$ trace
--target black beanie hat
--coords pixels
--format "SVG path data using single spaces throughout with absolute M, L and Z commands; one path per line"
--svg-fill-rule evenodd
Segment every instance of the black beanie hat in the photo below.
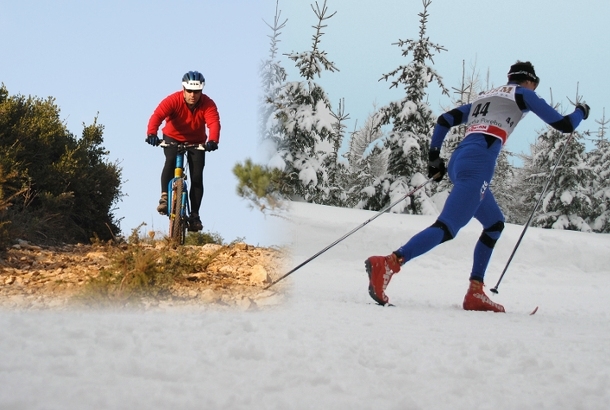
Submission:
M 540 80 L 538 76 L 536 76 L 535 71 L 533 65 L 529 61 L 525 62 L 518 61 L 510 67 L 508 74 L 508 80 L 512 82 L 520 82 L 528 80 L 534 82 L 538 84 Z

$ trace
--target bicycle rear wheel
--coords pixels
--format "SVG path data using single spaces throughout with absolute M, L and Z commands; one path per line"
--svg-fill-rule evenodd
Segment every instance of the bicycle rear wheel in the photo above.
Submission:
M 186 237 L 186 221 L 182 211 L 184 207 L 183 200 L 183 196 L 184 180 L 180 178 L 175 180 L 172 195 L 172 200 L 170 218 L 170 228 L 169 233 L 171 241 L 174 245 L 183 245 Z

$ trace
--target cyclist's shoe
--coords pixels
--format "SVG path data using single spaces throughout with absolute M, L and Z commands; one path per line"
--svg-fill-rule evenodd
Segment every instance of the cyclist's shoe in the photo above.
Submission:
M 157 211 L 162 215 L 167 215 L 168 209 L 168 198 L 167 193 L 162 193 L 161 200 L 160 198 L 159 203 L 157 207 Z
M 484 293 L 483 288 L 484 284 L 482 282 L 474 280 L 470 280 L 470 286 L 463 302 L 463 310 L 483 311 L 506 312 L 503 306 L 490 300 L 488 296 Z
M 391 277 L 396 273 L 400 271 L 402 260 L 399 256 L 394 253 L 387 256 L 373 256 L 365 260 L 365 267 L 369 277 L 369 294 L 371 298 L 381 305 L 385 305 L 389 303 L 389 299 L 385 293 L 385 290 L 390 281 Z
M 188 227 L 188 231 L 194 232 L 201 231 L 203 227 L 199 216 L 197 213 L 193 213 L 189 216 Z

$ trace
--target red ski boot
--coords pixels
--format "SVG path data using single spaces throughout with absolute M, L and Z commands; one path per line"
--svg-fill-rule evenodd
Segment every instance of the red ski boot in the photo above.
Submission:
M 402 260 L 394 253 L 387 256 L 373 256 L 368 258 L 365 262 L 365 267 L 369 277 L 369 294 L 371 298 L 381 305 L 387 305 L 390 299 L 385 295 L 385 290 L 390 281 L 393 274 L 399 272 Z
M 503 306 L 490 300 L 483 290 L 484 283 L 474 280 L 470 280 L 470 286 L 463 302 L 463 310 L 482 311 L 505 312 L 505 310 Z

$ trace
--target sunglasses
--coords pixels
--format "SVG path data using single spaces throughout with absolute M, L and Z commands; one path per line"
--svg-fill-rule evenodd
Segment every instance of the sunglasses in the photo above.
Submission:
M 193 93 L 198 94 L 202 92 L 202 90 L 193 90 L 185 89 L 183 90 L 190 94 Z

